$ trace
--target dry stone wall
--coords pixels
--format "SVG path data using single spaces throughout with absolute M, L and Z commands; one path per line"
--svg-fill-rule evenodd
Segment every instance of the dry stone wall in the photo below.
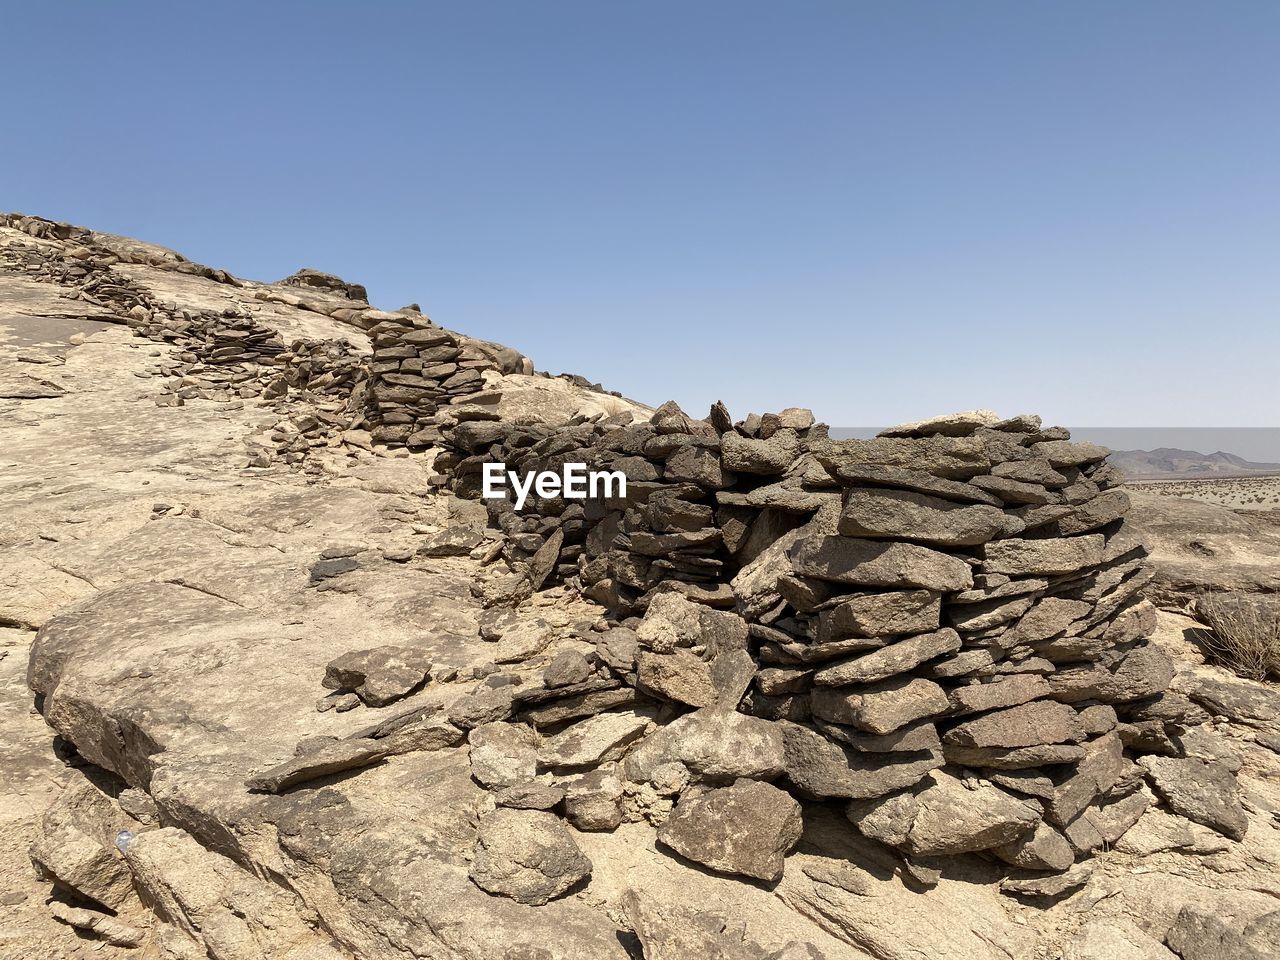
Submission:
M 426 389 L 400 375 L 391 403 L 423 413 L 401 424 L 393 440 L 440 447 L 441 480 L 463 497 L 478 497 L 483 464 L 497 462 L 522 475 L 578 463 L 628 476 L 627 498 L 578 501 L 532 496 L 520 512 L 508 501 L 487 502 L 511 573 L 476 587 L 488 606 L 514 606 L 550 580 L 566 581 L 605 606 L 613 616 L 592 657 L 561 657 L 537 684 L 499 696 L 480 690 L 478 705 L 500 704 L 471 733 L 477 756 L 531 753 L 528 783 L 495 782 L 499 805 L 553 807 L 582 829 L 608 829 L 625 819 L 648 818 L 659 828 L 659 842 L 716 870 L 772 880 L 796 839 L 797 800 L 844 803 L 853 828 L 900 851 L 917 881 L 936 879 L 939 857 L 980 852 L 1019 868 L 1067 878 L 1020 892 L 1050 891 L 1083 878 L 1075 861 L 1118 839 L 1149 805 L 1139 754 L 1180 755 L 1183 723 L 1201 719 L 1191 702 L 1167 690 L 1174 671 L 1166 655 L 1149 642 L 1156 611 L 1143 598 L 1146 548 L 1123 521 L 1128 502 L 1104 450 L 1027 415 L 1004 420 L 981 410 L 895 427 L 870 440 L 836 440 L 803 408 L 733 420 L 722 404 L 699 420 L 666 403 L 645 423 L 628 414 L 552 424 L 504 421 L 480 390 L 459 406 L 472 376 L 449 387 L 462 348 L 436 331 L 404 333 L 388 328 L 377 348 L 391 359 L 414 360 L 393 338 L 411 341 L 420 361 L 444 364 Z M 457 537 L 455 552 L 469 552 L 475 543 Z M 656 718 L 657 733 L 639 735 Z
M 1185 732 L 1205 716 L 1169 686 L 1173 666 L 1150 638 L 1156 614 L 1144 597 L 1146 548 L 1125 522 L 1128 501 L 1103 449 L 1025 415 L 1005 420 L 981 410 L 895 427 L 870 440 L 836 440 L 799 407 L 735 421 L 721 403 L 700 420 L 667 403 L 645 418 L 630 412 L 553 421 L 503 416 L 503 378 L 534 371 L 522 354 L 443 330 L 414 308 L 388 313 L 362 303 L 363 288 L 309 270 L 251 294 L 314 308 L 370 334 L 372 355 L 337 341 L 285 341 L 247 314 L 194 312 L 158 302 L 112 267 L 134 254 L 82 229 L 11 214 L 1 222 L 49 243 L 5 250 L 7 268 L 53 279 L 73 297 L 110 307 L 141 335 L 179 347 L 158 403 L 234 398 L 276 404 L 283 416 L 258 466 L 280 458 L 305 470 L 310 449 L 343 443 L 430 452 L 440 485 L 474 501 L 486 462 L 525 474 L 578 463 L 627 475 L 627 497 L 484 502 L 497 536 L 480 536 L 472 523 L 427 539 L 423 556 L 469 555 L 502 572 L 474 585 L 493 617 L 485 627 L 521 660 L 535 662 L 546 638 L 515 636 L 530 626 L 506 612 L 549 583 L 564 583 L 605 608 L 592 649 L 564 651 L 525 683 L 481 683 L 422 728 L 415 710 L 250 781 L 253 789 L 274 790 L 409 749 L 470 743 L 473 774 L 502 810 L 518 810 L 566 850 L 564 882 L 521 892 L 500 881 L 504 822 L 488 831 L 473 879 L 489 892 L 540 903 L 576 882 L 582 867 L 548 810 L 584 830 L 611 830 L 626 820 L 652 822 L 662 845 L 713 870 L 765 881 L 776 880 L 800 834 L 804 803 L 840 803 L 853 829 L 900 852 L 909 877 L 932 883 L 948 856 L 981 854 L 1033 875 L 1011 882 L 1011 892 L 1051 895 L 1083 880 L 1081 860 L 1119 838 L 1157 796 L 1175 811 L 1238 839 L 1246 826 L 1232 776 L 1219 767 L 1191 782 Z M 331 665 L 321 709 L 393 703 L 431 678 L 431 664 L 401 650 L 359 652 Z M 171 255 L 142 253 L 147 263 L 235 285 L 242 281 Z

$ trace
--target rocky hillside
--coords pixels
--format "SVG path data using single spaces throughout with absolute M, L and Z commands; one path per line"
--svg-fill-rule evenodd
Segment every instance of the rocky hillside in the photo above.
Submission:
M 359 285 L 305 270 L 273 285 L 243 280 L 150 245 L 30 217 L 0 216 L 1 627 L 5 739 L 0 955 L 258 958 L 802 958 L 1265 957 L 1279 948 L 1280 693 L 1204 666 L 1181 621 L 1151 606 L 1149 549 L 1106 453 L 1028 415 L 1004 419 L 980 410 L 892 428 L 871 441 L 834 441 L 803 407 L 737 419 L 719 404 L 700 420 L 669 403 L 650 409 L 576 377 L 546 377 L 520 352 L 438 327 L 418 309 L 374 310 Z M 626 498 L 478 500 L 485 463 L 526 474 L 577 463 L 627 476 Z

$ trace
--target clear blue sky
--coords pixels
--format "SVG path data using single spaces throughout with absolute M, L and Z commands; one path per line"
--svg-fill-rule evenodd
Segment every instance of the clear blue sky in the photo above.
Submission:
M 153 240 L 252 279 L 276 279 L 306 264 L 367 284 L 374 303 L 391 309 L 415 300 L 441 324 L 523 348 L 543 370 L 578 372 L 650 403 L 673 397 L 699 416 L 719 397 L 738 415 L 802 403 L 835 425 L 874 425 L 968 407 L 1039 411 L 1055 422 L 1103 425 L 1277 426 L 1280 409 L 1280 2 L 1086 2 L 520 3 L 9 3 L 2 13 L 6 86 L 0 159 L 0 206 Z

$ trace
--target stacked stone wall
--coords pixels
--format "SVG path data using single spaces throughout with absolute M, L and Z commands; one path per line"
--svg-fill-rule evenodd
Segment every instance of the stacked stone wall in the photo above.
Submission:
M 803 408 L 733 420 L 721 404 L 700 420 L 669 403 L 639 422 L 629 413 L 554 424 L 513 422 L 498 416 L 495 396 L 450 394 L 443 380 L 415 395 L 396 393 L 393 402 L 425 413 L 411 425 L 444 452 L 436 458 L 442 481 L 461 497 L 479 497 L 483 465 L 496 462 L 522 475 L 578 463 L 628 476 L 627 497 L 580 501 L 532 496 L 519 512 L 510 501 L 487 501 L 510 573 L 476 586 L 487 605 L 515 605 L 550 581 L 566 582 L 607 607 L 614 624 L 601 637 L 590 677 L 518 692 L 510 714 L 545 730 L 628 704 L 654 703 L 675 711 L 738 711 L 766 723 L 782 745 L 779 765 L 744 777 L 778 781 L 796 798 L 847 802 L 847 815 L 860 831 L 902 851 L 920 879 L 929 880 L 932 857 L 981 851 L 1026 869 L 1060 872 L 1121 835 L 1150 803 L 1135 756 L 1180 753 L 1179 734 L 1200 711 L 1167 688 L 1174 672 L 1168 657 L 1150 642 L 1156 611 L 1142 598 L 1147 550 L 1123 521 L 1129 502 L 1103 449 L 1028 415 L 1004 419 L 980 411 L 891 428 L 872 440 L 836 440 Z M 409 333 L 441 363 L 464 355 L 441 335 Z M 631 784 L 670 775 L 632 753 L 621 778 Z M 663 824 L 670 806 L 656 801 L 645 809 Z M 698 775 L 693 779 L 723 790 L 725 777 Z
M 980 852 L 1018 868 L 1059 874 L 1121 836 L 1153 800 L 1142 779 L 1159 784 L 1159 756 L 1186 757 L 1183 735 L 1205 715 L 1170 686 L 1170 659 L 1150 640 L 1156 611 L 1144 598 L 1147 550 L 1124 520 L 1129 503 L 1105 450 L 1027 415 L 1005 419 L 980 411 L 898 426 L 867 440 L 835 440 L 800 407 L 735 421 L 721 403 L 700 420 L 667 403 L 645 418 L 630 412 L 534 423 L 503 414 L 503 378 L 534 372 L 522 354 L 443 330 L 414 308 L 388 313 L 354 300 L 364 289 L 310 271 L 287 285 L 301 297 L 324 288 L 328 315 L 369 332 L 371 357 L 337 341 L 285 341 L 247 314 L 194 312 L 159 302 L 115 270 L 121 251 L 79 228 L 10 215 L 2 222 L 47 243 L 5 250 L 6 268 L 56 281 L 74 297 L 113 308 L 138 334 L 179 347 L 162 402 L 209 396 L 297 404 L 271 455 L 302 466 L 314 445 L 352 442 L 433 453 L 437 482 L 462 498 L 478 498 L 486 462 L 525 474 L 579 464 L 628 477 L 626 497 L 577 500 L 532 496 L 520 511 L 508 500 L 485 501 L 497 538 L 447 530 L 422 548 L 427 557 L 468 553 L 503 572 L 474 586 L 495 613 L 556 582 L 599 602 L 607 611 L 592 653 L 557 657 L 532 685 L 478 688 L 437 722 L 450 738 L 469 730 L 475 756 L 527 756 L 538 776 L 527 783 L 493 781 L 503 807 L 556 808 L 582 829 L 610 829 L 626 818 L 652 820 L 664 844 L 717 870 L 772 880 L 798 835 L 798 800 L 841 803 L 854 828 L 900 851 L 917 881 L 936 879 L 938 857 Z M 713 839 L 729 818 L 760 843 L 751 851 Z M 235 284 L 235 278 L 159 254 L 147 262 Z M 1244 826 L 1218 817 L 1212 825 L 1235 836 Z

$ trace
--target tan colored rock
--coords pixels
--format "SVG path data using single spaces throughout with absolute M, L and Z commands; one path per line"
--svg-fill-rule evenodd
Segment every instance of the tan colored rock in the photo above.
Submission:
M 1064 836 L 1048 824 L 1041 822 L 1030 832 L 1006 844 L 992 848 L 994 854 L 1007 863 L 1024 869 L 1060 872 L 1069 868 L 1075 861 L 1075 852 Z
M 1002 421 L 999 415 L 988 409 L 981 409 L 941 415 L 922 420 L 900 424 L 880 431 L 878 436 L 886 437 L 970 436 L 981 427 L 990 427 Z
M 562 822 L 552 814 L 541 811 L 500 808 L 485 816 L 480 822 L 474 857 L 469 874 L 473 882 L 488 893 L 511 898 L 521 903 L 537 906 L 561 896 L 591 873 L 593 864 L 581 851 Z
M 957 688 L 951 692 L 950 703 L 955 714 L 960 715 L 1014 706 L 1048 696 L 1052 688 L 1043 677 L 1031 674 L 1019 674 L 982 683 L 975 683 Z
M 1166 805 L 1175 812 L 1195 822 L 1209 827 L 1235 840 L 1242 840 L 1250 825 L 1239 798 L 1239 789 L 1234 777 L 1220 766 L 1195 758 L 1164 757 L 1148 755 L 1138 759 L 1154 788 Z
M 783 772 L 785 761 L 782 732 L 778 724 L 724 708 L 706 708 L 687 714 L 652 732 L 627 755 L 624 765 L 630 780 L 649 781 L 658 767 L 673 760 L 681 762 L 699 777 L 714 781 L 734 780 L 740 778 L 771 780 Z
M 932 772 L 921 789 L 885 798 L 859 801 L 849 804 L 847 816 L 866 835 L 919 856 L 951 855 L 988 849 L 1010 843 L 1033 829 L 1040 819 L 1040 808 L 1032 802 L 1011 795 L 984 781 L 965 782 L 945 771 Z
M 129 869 L 114 851 L 76 828 L 67 826 L 44 836 L 30 848 L 31 858 L 38 870 L 60 886 L 79 894 L 108 908 L 117 909 L 134 894 Z
M 820 686 L 837 686 L 881 680 L 913 669 L 934 658 L 960 650 L 961 642 L 959 635 L 949 627 L 938 631 L 901 640 L 871 652 L 817 671 L 814 676 L 814 683 Z
M 998 508 L 979 504 L 965 505 L 923 493 L 866 487 L 855 487 L 847 490 L 839 524 L 839 533 L 849 537 L 890 538 L 946 547 L 977 546 L 1010 529 L 1011 518 Z M 1014 529 L 1021 530 L 1022 525 L 1018 523 Z
M 538 750 L 537 738 L 527 725 L 500 722 L 479 725 L 469 733 L 471 775 L 481 784 L 490 789 L 505 787 L 531 779 L 536 773 Z
M 652 712 L 648 710 L 629 710 L 623 709 L 597 715 L 577 722 L 543 741 L 538 750 L 537 757 L 539 765 L 549 768 L 580 768 L 619 758 L 629 745 L 641 737 L 652 724 Z
M 785 750 L 785 775 L 801 791 L 817 797 L 862 798 L 882 796 L 916 784 L 931 771 L 943 765 L 942 758 L 932 753 L 866 754 L 848 749 L 811 729 L 791 722 L 781 721 Z
M 1068 538 L 1052 538 L 1040 540 L 1006 539 L 987 544 L 982 549 L 983 571 L 1015 577 L 1067 574 L 1102 563 L 1104 542 L 1101 535 L 1089 534 L 1083 536 Z
M 789 794 L 767 783 L 742 779 L 730 786 L 693 794 L 681 800 L 668 820 L 658 831 L 658 841 L 688 858 L 719 871 L 775 882 L 782 876 L 785 856 L 799 841 L 803 826 L 801 807 Z
M 961 723 L 946 733 L 943 744 L 970 747 L 1007 749 L 1084 741 L 1086 735 L 1075 711 L 1069 706 L 1053 701 L 1041 700 L 995 711 Z
M 873 685 L 854 688 L 821 688 L 814 690 L 811 696 L 811 706 L 814 717 L 834 723 L 851 725 L 875 734 L 888 734 L 914 721 L 945 712 L 950 705 L 946 694 L 937 684 L 923 678 L 898 676 Z
M 938 592 L 966 590 L 973 586 L 972 573 L 968 565 L 958 558 L 914 544 L 856 539 L 838 536 L 811 536 L 796 542 L 790 552 L 793 568 L 797 574 L 850 585 L 898 588 L 922 588 Z
M 856 594 L 850 596 L 819 614 L 816 641 L 820 643 L 852 637 L 877 637 L 922 633 L 938 629 L 940 623 L 941 599 L 939 594 L 925 590 L 911 590 Z
M 708 662 L 685 649 L 678 649 L 666 654 L 643 651 L 637 656 L 637 676 L 639 689 L 658 697 L 697 707 L 723 706 L 732 708 L 741 700 L 757 670 L 755 660 L 744 650 L 729 651 Z

